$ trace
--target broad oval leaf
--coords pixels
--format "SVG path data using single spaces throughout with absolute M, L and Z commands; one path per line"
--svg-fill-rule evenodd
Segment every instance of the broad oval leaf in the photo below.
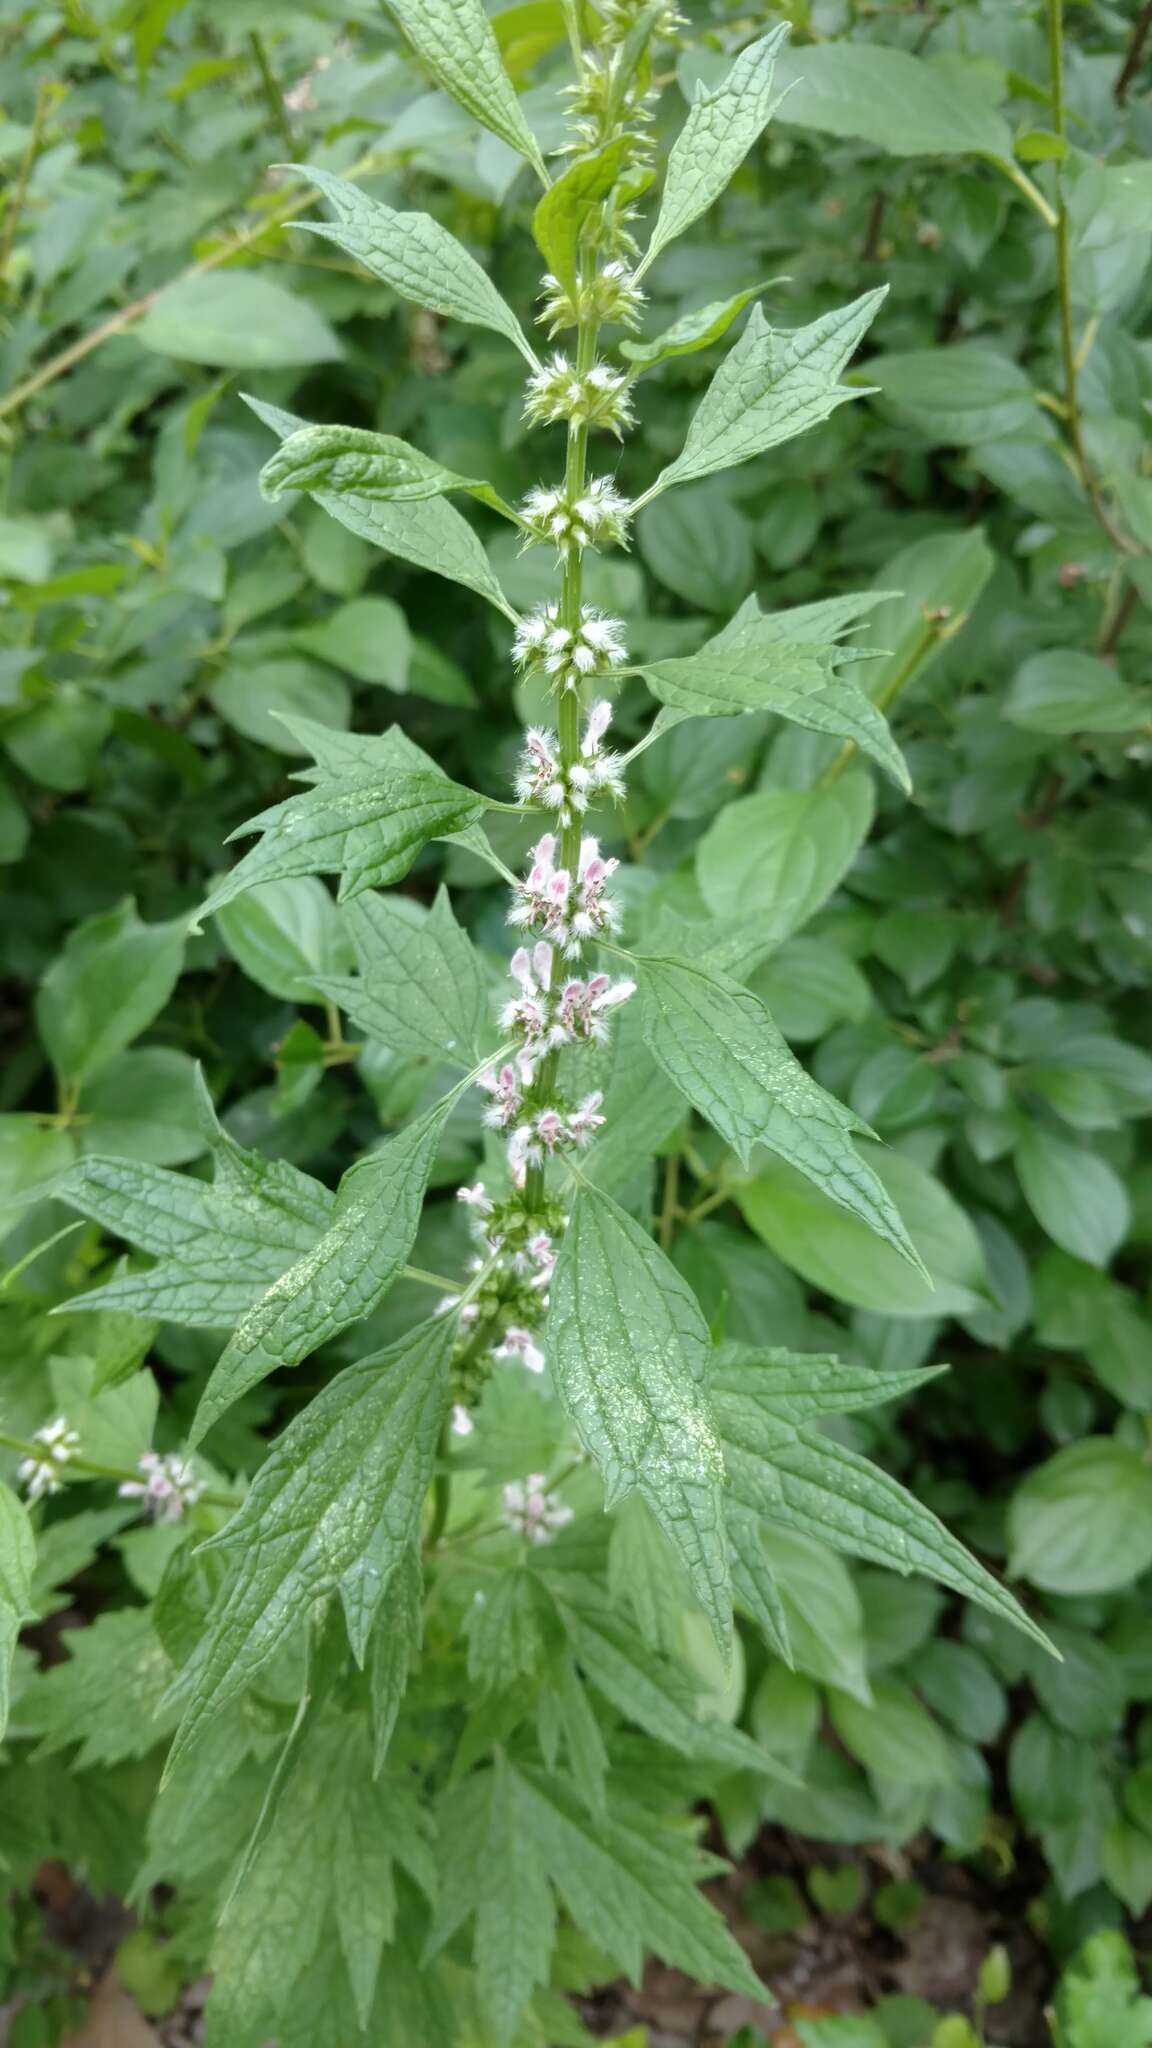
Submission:
M 859 139 L 888 154 L 938 156 L 976 154 L 1006 165 L 1013 160 L 1012 134 L 1004 118 L 989 101 L 986 72 L 974 62 L 967 78 L 951 53 L 946 67 L 900 49 L 872 44 L 829 41 L 786 54 L 780 63 L 778 77 L 789 86 L 784 121 L 823 133 Z
M 930 1316 L 971 1313 L 986 1303 L 987 1291 L 983 1248 L 970 1220 L 940 1182 L 904 1154 L 879 1147 L 864 1146 L 865 1154 L 898 1208 L 920 1263 L 910 1264 L 782 1160 L 766 1161 L 755 1179 L 734 1190 L 746 1220 L 772 1249 L 810 1283 L 837 1298 L 886 1316 Z

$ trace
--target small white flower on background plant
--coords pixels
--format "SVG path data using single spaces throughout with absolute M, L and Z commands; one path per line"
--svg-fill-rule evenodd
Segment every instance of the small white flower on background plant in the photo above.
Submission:
M 537 1545 L 547 1542 L 573 1519 L 573 1511 L 555 1494 L 548 1491 L 544 1474 L 530 1474 L 525 1481 L 506 1485 L 503 1490 L 505 1525 Z
M 538 1374 L 543 1371 L 545 1363 L 544 1354 L 535 1343 L 531 1332 L 521 1327 L 511 1325 L 505 1330 L 502 1342 L 494 1348 L 493 1356 L 502 1361 L 518 1359 L 531 1371 Z
M 17 1469 L 17 1479 L 25 1486 L 29 1499 L 33 1501 L 62 1491 L 64 1470 L 80 1450 L 80 1436 L 62 1415 L 35 1432 L 32 1441 L 38 1448 L 22 1460 Z
M 204 1490 L 203 1482 L 197 1478 L 192 1463 L 172 1454 L 164 1455 L 149 1449 L 137 1461 L 142 1479 L 123 1482 L 118 1488 L 119 1496 L 128 1499 L 138 1499 L 153 1520 L 166 1523 L 178 1523 L 187 1508 L 199 1500 Z

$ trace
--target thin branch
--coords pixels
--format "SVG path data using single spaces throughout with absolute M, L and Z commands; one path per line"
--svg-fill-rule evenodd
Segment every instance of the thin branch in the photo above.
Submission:
M 263 94 L 274 124 L 291 160 L 295 155 L 295 139 L 281 90 L 276 81 L 262 36 L 254 29 L 249 31 L 248 40 L 260 77 Z
M 1152 28 L 1152 0 L 1148 1 L 1142 13 L 1135 24 L 1124 61 L 1113 88 L 1115 101 L 1123 105 L 1130 85 L 1140 67 Z

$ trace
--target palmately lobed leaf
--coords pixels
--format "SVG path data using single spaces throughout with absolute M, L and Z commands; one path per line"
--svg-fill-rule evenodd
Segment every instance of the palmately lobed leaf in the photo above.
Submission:
M 882 1469 L 803 1420 L 792 1420 L 777 1391 L 787 1373 L 780 1354 L 759 1354 L 738 1346 L 721 1352 L 714 1382 L 714 1397 L 724 1444 L 730 1497 L 739 1512 L 821 1539 L 832 1546 L 904 1574 L 919 1572 L 1006 1619 L 1048 1649 L 1047 1637 L 1016 1600 L 967 1550 L 926 1506 Z M 881 1401 L 908 1389 L 907 1376 L 880 1374 L 876 1400 Z M 802 1383 L 808 1359 L 798 1354 L 790 1363 L 797 1383 Z M 827 1361 L 820 1360 L 814 1379 L 827 1385 Z
M 328 1228 L 244 1315 L 208 1380 L 189 1434 L 194 1445 L 241 1395 L 276 1369 L 290 1367 L 374 1310 L 399 1274 L 414 1241 L 434 1155 L 447 1116 L 459 1089 L 348 1171 L 337 1191 Z
M 353 779 L 344 774 L 320 780 L 310 789 L 287 799 L 238 827 L 238 834 L 260 833 L 260 844 L 248 852 L 211 893 L 197 913 L 199 920 L 212 914 L 254 884 L 312 874 L 339 875 L 338 900 L 346 901 L 371 888 L 383 887 L 404 878 L 427 840 L 477 824 L 488 807 L 485 799 L 454 783 L 437 769 L 401 768 L 361 773 Z
M 384 1584 L 414 1543 L 446 1407 L 448 1365 L 455 1333 L 451 1317 L 421 1325 L 390 1347 L 344 1370 L 290 1424 L 258 1471 L 243 1505 L 210 1547 L 227 1553 L 229 1573 L 209 1617 L 208 1631 L 179 1689 L 188 1702 L 169 1760 L 169 1771 L 215 1717 L 251 1683 L 289 1634 L 303 1622 L 315 1600 L 336 1591 L 344 1577 L 373 1544 Z
M 453 916 L 447 892 L 441 888 L 427 914 L 410 899 L 365 892 L 347 906 L 346 921 L 361 973 L 356 977 L 323 977 L 318 985 L 345 1010 L 359 1030 L 397 1052 L 423 1058 L 437 1050 L 460 1066 L 471 1066 L 483 1053 L 488 1037 L 488 985 L 479 953 Z
M 225 1328 L 235 1323 L 282 1273 L 312 1246 L 330 1222 L 334 1197 L 324 1185 L 286 1161 L 269 1159 L 239 1146 L 220 1127 L 201 1083 L 201 1112 L 216 1175 L 212 1184 L 144 1162 L 93 1157 L 77 1162 L 56 1184 L 55 1193 L 78 1212 L 158 1261 L 149 1271 L 122 1271 L 99 1287 L 59 1305 L 59 1312 L 122 1311 L 196 1328 Z
M 647 1044 L 665 1072 L 732 1146 L 743 1165 L 749 1166 L 755 1145 L 764 1145 L 790 1162 L 832 1200 L 858 1218 L 921 1271 L 922 1265 L 894 1202 L 853 1143 L 854 1134 L 869 1135 L 867 1127 L 807 1074 L 758 998 L 731 978 L 686 960 L 640 956 L 635 959 L 640 985 L 641 1016 Z
M 694 656 L 656 661 L 639 669 L 655 697 L 688 715 L 735 715 L 765 710 L 797 725 L 833 736 L 856 746 L 878 763 L 905 793 L 912 787 L 908 770 L 885 719 L 852 678 L 838 675 L 839 666 L 860 659 L 850 646 L 778 642 L 761 644 L 753 627 L 745 636 L 727 638 L 722 646 L 710 642 Z
M 552 1279 L 545 1348 L 560 1392 L 579 1435 L 601 1470 L 609 1507 L 637 1488 L 686 1566 L 694 1590 L 723 1649 L 731 1642 L 731 1611 L 721 1498 L 723 1459 L 712 1422 L 708 1396 L 709 1335 L 694 1294 L 647 1233 L 606 1195 L 586 1184 L 578 1191 Z

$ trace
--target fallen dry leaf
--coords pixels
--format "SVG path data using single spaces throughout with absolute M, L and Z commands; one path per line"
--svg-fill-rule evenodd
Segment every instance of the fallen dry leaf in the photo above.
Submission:
M 117 1982 L 113 1973 L 109 1972 L 100 1981 L 91 1997 L 86 2024 L 78 2031 L 69 2033 L 61 2043 L 61 2048 L 160 2048 L 160 2038 Z

